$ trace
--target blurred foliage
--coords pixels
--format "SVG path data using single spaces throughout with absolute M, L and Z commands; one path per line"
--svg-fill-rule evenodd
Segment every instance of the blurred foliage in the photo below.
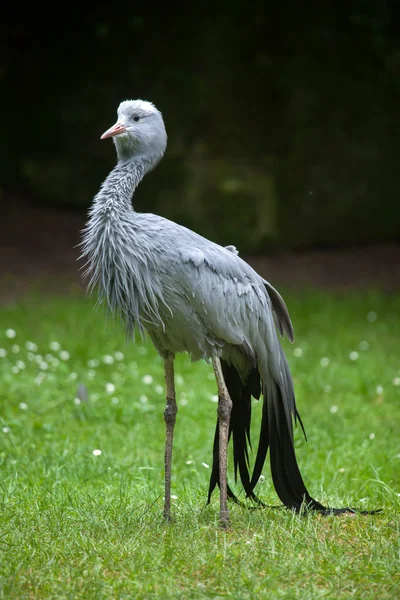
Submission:
M 111 144 L 99 141 L 100 134 L 114 122 L 117 106 L 122 99 L 140 97 L 152 100 L 163 112 L 169 134 L 169 149 L 162 163 L 141 185 L 135 199 L 135 208 L 160 213 L 223 243 L 237 243 L 242 251 L 262 251 L 269 245 L 297 246 L 385 240 L 392 239 L 400 229 L 400 205 L 397 200 L 400 127 L 398 112 L 400 97 L 400 45 L 399 41 L 400 5 L 398 0 L 349 0 L 299 3 L 292 0 L 256 2 L 244 13 L 242 3 L 220 3 L 217 15 L 203 15 L 195 4 L 180 9 L 178 16 L 155 11 L 147 15 L 134 3 L 116 10 L 69 12 L 58 27 L 19 23 L 17 18 L 2 26 L 0 69 L 0 123 L 3 142 L 0 165 L 1 186 L 10 189 L 23 185 L 38 203 L 86 208 L 115 160 Z

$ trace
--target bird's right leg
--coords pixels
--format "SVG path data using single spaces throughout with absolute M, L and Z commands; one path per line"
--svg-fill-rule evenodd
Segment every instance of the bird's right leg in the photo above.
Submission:
M 176 419 L 177 408 L 175 391 L 174 376 L 174 357 L 171 355 L 164 359 L 164 365 L 166 392 L 166 407 L 164 413 L 164 418 L 166 425 L 165 458 L 165 488 L 164 511 L 164 519 L 171 520 L 171 514 L 170 510 L 171 504 L 171 474 L 172 452 L 174 428 Z
M 232 407 L 232 401 L 229 394 L 222 371 L 220 359 L 215 356 L 212 361 L 218 389 L 218 410 L 219 436 L 219 475 L 220 497 L 220 523 L 223 528 L 229 526 L 229 512 L 227 502 L 227 450 L 229 438 L 229 430 Z

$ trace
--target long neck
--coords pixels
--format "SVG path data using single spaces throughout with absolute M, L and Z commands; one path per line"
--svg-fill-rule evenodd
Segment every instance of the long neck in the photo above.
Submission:
M 112 171 L 108 175 L 94 199 L 90 212 L 91 215 L 100 213 L 111 217 L 127 210 L 133 211 L 132 202 L 132 197 L 136 188 L 146 173 L 154 166 L 155 162 L 143 157 L 135 157 L 134 159 L 119 161 Z

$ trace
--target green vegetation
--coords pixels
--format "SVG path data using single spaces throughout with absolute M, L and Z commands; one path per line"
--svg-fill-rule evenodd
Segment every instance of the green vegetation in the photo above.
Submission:
M 394 598 L 400 595 L 400 494 L 400 428 L 399 295 L 314 293 L 286 294 L 296 330 L 296 345 L 285 344 L 296 385 L 298 404 L 308 434 L 308 443 L 296 432 L 297 457 L 309 491 L 318 499 L 333 506 L 385 507 L 381 516 L 299 517 L 285 510 L 232 507 L 232 528 L 227 532 L 219 530 L 217 494 L 208 508 L 205 504 L 215 420 L 215 386 L 210 365 L 203 363 L 193 364 L 185 357 L 178 357 L 176 367 L 179 414 L 176 429 L 173 478 L 174 522 L 168 526 L 161 518 L 163 489 L 164 398 L 162 364 L 150 344 L 127 344 L 118 324 L 105 324 L 104 314 L 93 312 L 93 300 L 37 297 L 0 310 L 0 598 L 71 598 L 76 599 L 157 598 Z M 258 493 L 267 503 L 278 504 L 267 469 Z M 253 435 L 255 444 L 261 407 L 255 405 Z M 88 399 L 79 387 L 83 383 L 88 391 Z

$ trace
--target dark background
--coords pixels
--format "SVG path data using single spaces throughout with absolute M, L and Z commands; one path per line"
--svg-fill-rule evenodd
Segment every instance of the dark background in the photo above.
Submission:
M 0 49 L 0 200 L 1 269 L 13 273 L 13 262 L 30 264 L 33 270 L 39 267 L 29 258 L 36 255 L 53 262 L 60 258 L 59 268 L 76 268 L 73 248 L 93 196 L 116 160 L 112 142 L 99 140 L 101 133 L 114 123 L 119 102 L 130 97 L 152 100 L 164 114 L 169 138 L 168 152 L 159 167 L 142 182 L 135 197 L 135 209 L 159 213 L 190 227 L 220 243 L 235 243 L 243 254 L 264 255 L 356 247 L 360 258 L 366 246 L 390 245 L 391 260 L 399 258 L 394 245 L 400 230 L 399 174 L 400 144 L 400 0 L 356 0 L 316 1 L 274 0 L 267 2 L 220 2 L 212 10 L 196 3 L 181 7 L 152 5 L 151 11 L 139 3 L 109 5 L 105 8 L 64 6 L 39 14 L 37 6 L 31 16 L 17 6 L 18 13 L 9 6 L 1 24 Z

